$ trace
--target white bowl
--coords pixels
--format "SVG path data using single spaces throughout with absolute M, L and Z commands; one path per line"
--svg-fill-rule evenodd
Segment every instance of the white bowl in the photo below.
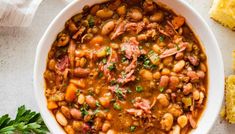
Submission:
M 185 17 L 188 25 L 189 25 L 198 37 L 205 49 L 208 59 L 209 77 L 209 81 L 208 85 L 209 89 L 208 92 L 206 108 L 201 117 L 198 123 L 198 127 L 191 132 L 194 134 L 201 134 L 208 133 L 210 129 L 213 125 L 215 121 L 220 110 L 224 94 L 224 72 L 223 63 L 220 51 L 215 37 L 207 24 L 197 12 L 190 6 L 182 0 L 157 0 L 157 1 L 165 4 L 176 13 Z M 45 89 L 45 84 L 43 74 L 46 68 L 46 64 L 48 53 L 54 40 L 55 40 L 57 35 L 64 27 L 65 22 L 74 15 L 81 11 L 84 5 L 92 5 L 96 3 L 100 3 L 106 0 L 75 0 L 60 12 L 51 23 L 44 34 L 39 43 L 37 48 L 34 69 L 34 89 L 37 102 L 40 109 L 40 112 L 46 124 L 51 132 L 55 134 L 59 134 L 64 133 L 63 129 L 59 126 L 55 119 L 49 110 L 47 109 L 46 98 L 44 94 Z

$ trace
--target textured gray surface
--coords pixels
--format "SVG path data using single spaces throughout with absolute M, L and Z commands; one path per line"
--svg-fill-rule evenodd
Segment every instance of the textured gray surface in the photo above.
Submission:
M 34 96 L 32 80 L 34 59 L 37 44 L 46 28 L 59 11 L 66 5 L 62 0 L 44 0 L 40 6 L 38 10 L 31 26 L 27 28 L 6 28 L 0 27 L 0 115 L 6 113 L 10 113 L 11 116 L 13 116 L 18 106 L 25 104 L 26 106 L 35 110 L 39 110 L 38 109 Z M 235 33 L 228 29 L 223 27 L 210 19 L 208 13 L 212 0 L 185 0 L 193 7 L 198 11 L 207 22 L 215 34 L 220 46 L 222 52 L 225 65 L 225 71 L 226 75 L 231 74 L 232 72 L 232 50 L 235 49 Z M 220 119 L 218 118 L 211 131 L 210 134 L 231 134 L 235 133 L 235 125 L 229 125 L 224 122 L 220 123 Z

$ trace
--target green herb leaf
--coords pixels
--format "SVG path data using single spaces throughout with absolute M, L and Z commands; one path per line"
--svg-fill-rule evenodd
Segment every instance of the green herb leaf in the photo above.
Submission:
M 106 64 L 107 63 L 107 59 L 105 58 L 103 58 L 102 61 L 103 64 Z
M 84 105 L 80 108 L 80 112 L 81 111 L 83 116 L 88 115 L 88 110 L 87 112 L 88 108 L 88 105 L 86 104 L 82 104 Z
M 115 69 L 115 64 L 114 63 L 110 63 L 110 65 L 108 67 L 109 70 L 111 71 Z
M 88 23 L 90 28 L 94 26 L 95 24 L 94 17 L 92 16 L 90 16 L 88 20 Z
M 142 92 L 143 91 L 143 87 L 139 86 L 136 86 L 136 91 L 138 92 Z
M 104 76 L 103 72 L 99 72 L 98 74 L 98 78 L 102 78 Z
M 163 42 L 164 41 L 164 37 L 162 36 L 160 36 L 159 39 L 160 42 Z
M 111 48 L 110 47 L 106 47 L 106 49 L 105 50 L 107 55 L 110 55 L 111 53 Z
M 177 43 L 176 45 L 177 51 L 181 50 L 180 49 L 179 45 Z
M 159 91 L 162 92 L 164 91 L 164 87 L 160 87 Z
M 121 110 L 121 106 L 117 103 L 114 103 L 113 106 L 115 110 Z
M 0 133 L 3 134 L 8 134 L 17 133 L 21 134 L 30 133 L 45 134 L 49 131 L 45 124 L 44 123 L 39 113 L 34 112 L 30 110 L 27 110 L 24 105 L 20 107 L 19 106 L 16 117 L 13 121 L 8 114 L 4 115 L 0 117 Z
M 133 132 L 135 131 L 136 127 L 137 126 L 130 126 L 130 131 Z
M 99 107 L 101 106 L 99 102 L 100 101 L 96 101 L 96 106 Z

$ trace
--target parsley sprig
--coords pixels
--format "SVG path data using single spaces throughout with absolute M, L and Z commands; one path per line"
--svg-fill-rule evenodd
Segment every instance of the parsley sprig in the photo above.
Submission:
M 6 114 L 0 117 L 0 133 L 3 134 L 11 134 L 15 133 L 22 134 L 29 134 L 33 133 L 38 134 L 46 134 L 48 131 L 48 129 L 44 123 L 40 115 L 40 113 L 37 113 L 33 111 L 26 109 L 24 105 L 20 107 L 19 106 L 16 117 L 13 121 L 8 114 Z

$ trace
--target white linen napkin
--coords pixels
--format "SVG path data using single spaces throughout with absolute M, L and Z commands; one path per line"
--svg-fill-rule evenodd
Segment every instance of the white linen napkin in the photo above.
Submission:
M 26 27 L 30 25 L 32 21 L 36 11 L 42 0 L 0 0 L 0 26 L 13 27 Z M 73 0 L 62 0 L 66 3 L 68 3 L 72 1 Z

